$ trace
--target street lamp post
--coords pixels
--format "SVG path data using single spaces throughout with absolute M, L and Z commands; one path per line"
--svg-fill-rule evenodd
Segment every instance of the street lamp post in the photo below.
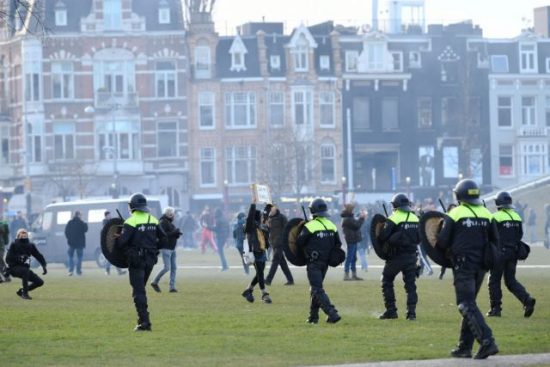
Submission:
M 228 185 L 228 180 L 224 180 L 223 184 L 224 186 L 223 196 L 224 212 L 227 213 L 228 211 L 229 198 Z
M 111 194 L 113 198 L 117 199 L 119 195 L 118 174 L 119 176 L 118 167 L 118 138 L 116 134 L 116 119 L 115 112 L 120 108 L 120 104 L 115 103 L 110 104 L 111 122 L 111 129 L 112 145 L 109 147 L 104 147 L 105 150 L 110 150 L 113 158 L 113 182 L 110 188 Z M 95 113 L 95 108 L 91 106 L 87 106 L 84 110 L 84 113 L 91 114 Z M 107 141 L 108 144 L 108 138 Z
M 406 182 L 407 197 L 410 199 L 410 187 L 411 179 L 408 175 L 405 180 Z
M 347 189 L 346 184 L 347 178 L 344 176 L 343 175 L 341 179 L 342 183 L 342 197 L 343 205 L 346 205 L 346 201 Z

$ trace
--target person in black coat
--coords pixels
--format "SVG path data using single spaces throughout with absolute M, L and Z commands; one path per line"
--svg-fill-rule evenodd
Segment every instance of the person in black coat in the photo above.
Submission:
M 269 211 L 266 224 L 269 229 L 269 241 L 273 250 L 273 256 L 270 269 L 265 281 L 266 285 L 270 286 L 278 267 L 280 266 L 287 280 L 286 285 L 294 285 L 294 279 L 284 256 L 283 245 L 283 237 L 284 229 L 288 221 L 286 216 L 280 212 L 277 206 L 274 205 L 269 208 Z
M 350 280 L 361 281 L 364 279 L 357 276 L 356 268 L 357 252 L 357 248 L 362 239 L 361 228 L 365 220 L 366 213 L 362 211 L 356 219 L 354 215 L 355 204 L 350 203 L 350 204 L 346 204 L 344 209 L 341 213 L 342 220 L 341 225 L 347 245 L 347 254 L 344 268 L 345 272 L 344 279 L 346 281 Z M 351 269 L 352 275 L 350 278 L 349 272 Z
M 14 277 L 21 278 L 22 280 L 22 287 L 15 293 L 20 297 L 27 300 L 32 300 L 28 293 L 29 292 L 43 285 L 44 281 L 30 269 L 30 257 L 32 256 L 39 262 L 43 269 L 43 275 L 47 274 L 47 264 L 45 259 L 33 243 L 29 242 L 28 233 L 26 229 L 19 229 L 17 233 L 15 241 L 11 244 L 6 257 L 6 261 L 8 265 L 10 274 Z
M 160 218 L 159 223 L 160 229 L 165 235 L 160 243 L 159 247 L 162 257 L 164 266 L 155 277 L 151 285 L 156 292 L 162 292 L 158 284 L 162 276 L 170 270 L 169 292 L 174 293 L 178 291 L 175 286 L 177 265 L 176 258 L 176 247 L 177 241 L 181 234 L 180 230 L 176 228 L 173 222 L 175 216 L 175 212 L 173 208 L 167 207 L 164 212 L 164 215 Z
M 86 245 L 86 241 L 85 234 L 88 230 L 88 225 L 81 218 L 81 212 L 76 210 L 73 219 L 69 220 L 65 228 L 65 235 L 69 246 L 68 253 L 69 270 L 68 275 L 72 276 L 76 264 L 76 269 L 77 275 L 82 275 L 82 263 L 83 251 Z M 77 256 L 77 261 L 75 265 L 74 261 L 74 255 L 75 251 Z
M 226 271 L 229 269 L 224 253 L 224 249 L 226 241 L 229 237 L 230 231 L 230 226 L 228 221 L 225 217 L 221 209 L 217 208 L 215 211 L 214 220 L 214 224 L 213 231 L 215 235 L 215 239 L 217 247 L 217 251 L 221 261 L 222 271 Z

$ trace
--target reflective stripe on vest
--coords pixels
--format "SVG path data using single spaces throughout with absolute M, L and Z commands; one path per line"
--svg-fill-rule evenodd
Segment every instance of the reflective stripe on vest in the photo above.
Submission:
M 159 223 L 157 219 L 152 215 L 148 213 L 139 211 L 134 211 L 130 217 L 125 221 L 125 224 L 127 224 L 132 227 L 135 227 L 141 224 L 155 224 L 155 225 Z
M 493 216 L 488 209 L 481 205 L 474 205 L 460 204 L 460 205 L 452 209 L 448 214 L 451 219 L 456 222 L 463 218 L 479 218 L 486 219 L 490 221 L 492 220 Z
M 513 221 L 522 222 L 522 220 L 518 213 L 511 209 L 501 209 L 503 210 L 499 210 L 493 214 L 493 219 L 494 217 L 495 221 L 500 223 L 502 222 L 509 221 Z
M 396 225 L 398 225 L 403 222 L 410 222 L 415 223 L 419 222 L 419 220 L 417 216 L 412 212 L 402 211 L 404 210 L 396 209 L 388 219 Z M 408 220 L 407 218 L 408 215 Z
M 315 233 L 321 231 L 327 230 L 331 231 L 336 232 L 337 230 L 336 226 L 329 220 L 323 217 L 319 217 L 317 218 L 312 220 L 305 224 L 306 227 L 310 233 Z

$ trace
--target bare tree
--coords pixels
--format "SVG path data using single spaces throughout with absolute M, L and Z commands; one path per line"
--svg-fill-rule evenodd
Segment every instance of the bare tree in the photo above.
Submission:
M 75 159 L 76 160 L 62 161 L 56 161 L 49 165 L 50 174 L 48 178 L 57 188 L 57 194 L 65 200 L 67 197 L 79 195 L 79 198 L 84 198 L 88 192 L 88 188 L 95 176 L 95 168 L 89 168 L 83 161 Z
M 6 29 L 12 31 L 17 31 L 23 29 L 32 34 L 36 32 L 43 32 L 46 30 L 43 22 L 43 0 L 11 0 L 9 1 L 0 1 L 0 29 Z M 15 29 L 15 24 L 20 23 L 22 27 L 19 29 Z

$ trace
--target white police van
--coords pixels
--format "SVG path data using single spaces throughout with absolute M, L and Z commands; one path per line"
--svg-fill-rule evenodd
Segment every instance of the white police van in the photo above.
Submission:
M 112 217 L 118 216 L 117 209 L 125 220 L 129 215 L 128 198 L 122 199 L 82 200 L 48 204 L 32 224 L 30 236 L 39 250 L 45 257 L 48 263 L 66 263 L 68 246 L 64 231 L 68 221 L 74 217 L 75 211 L 80 211 L 82 220 L 88 224 L 88 231 L 86 235 L 86 245 L 83 255 L 83 261 L 95 260 L 99 267 L 105 267 L 106 261 L 101 251 L 100 237 L 105 211 L 110 211 Z M 160 198 L 148 197 L 147 204 L 151 214 L 158 218 L 162 215 Z

